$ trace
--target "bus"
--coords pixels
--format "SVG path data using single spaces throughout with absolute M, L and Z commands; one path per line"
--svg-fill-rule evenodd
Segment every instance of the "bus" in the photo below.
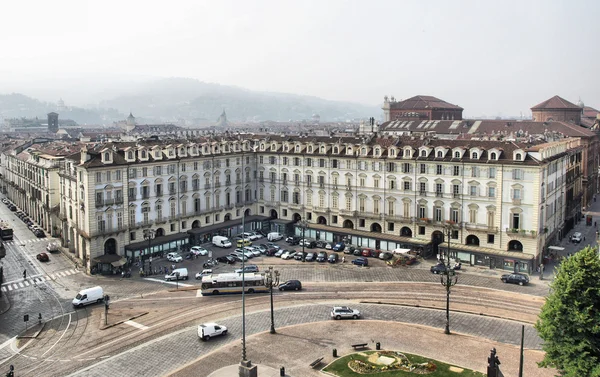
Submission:
M 0 238 L 3 240 L 13 240 L 13 230 L 7 223 L 3 222 L 4 223 L 0 223 Z
M 246 293 L 260 293 L 269 292 L 269 288 L 265 285 L 265 278 L 263 274 L 257 273 L 225 273 L 221 274 L 213 274 L 202 277 L 201 292 L 204 295 L 212 295 L 227 294 L 242 293 L 242 279 L 244 277 Z

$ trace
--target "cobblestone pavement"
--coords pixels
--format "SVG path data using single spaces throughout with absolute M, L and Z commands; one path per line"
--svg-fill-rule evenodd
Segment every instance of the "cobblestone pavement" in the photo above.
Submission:
M 198 339 L 196 326 L 188 327 L 156 339 L 104 360 L 72 375 L 77 376 L 129 376 L 133 369 L 138 375 L 151 376 L 161 376 L 169 373 L 201 356 L 213 352 L 226 345 L 239 342 L 242 331 L 242 320 L 239 316 L 214 320 L 228 327 L 229 335 L 225 337 L 212 339 L 208 342 L 202 342 Z M 517 322 L 458 313 L 451 313 L 451 328 L 453 332 L 480 337 L 493 341 L 515 345 L 519 344 L 521 325 Z M 443 311 L 404 307 L 345 303 L 360 310 L 364 316 L 364 321 L 374 320 L 410 323 L 442 329 L 445 323 L 445 315 Z M 275 315 L 277 328 L 324 321 L 331 322 L 329 315 L 332 305 L 316 304 L 277 309 Z M 270 326 L 269 310 L 246 315 L 246 333 L 248 337 L 268 330 Z M 525 325 L 525 347 L 529 349 L 539 349 L 541 342 L 532 326 Z M 314 339 L 315 347 L 331 348 L 336 346 L 323 338 L 323 340 Z M 214 370 L 232 364 L 232 360 L 213 360 Z M 312 357 L 312 351 L 302 346 L 302 359 Z M 372 334 L 367 338 L 375 338 L 378 334 Z M 249 356 L 251 360 L 254 356 L 250 350 Z M 138 321 L 143 324 L 143 317 Z

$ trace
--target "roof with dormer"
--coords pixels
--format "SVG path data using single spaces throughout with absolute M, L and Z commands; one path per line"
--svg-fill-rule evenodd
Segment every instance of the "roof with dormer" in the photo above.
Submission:
M 447 102 L 432 96 L 418 95 L 402 101 L 392 102 L 390 105 L 390 109 L 399 110 L 431 110 L 436 109 L 459 110 L 464 110 L 463 108 L 456 105 L 451 104 Z

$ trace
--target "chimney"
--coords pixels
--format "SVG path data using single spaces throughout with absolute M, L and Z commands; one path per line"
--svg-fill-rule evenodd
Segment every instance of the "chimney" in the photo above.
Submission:
M 87 152 L 88 152 L 87 147 L 88 146 L 84 145 L 81 150 L 80 159 L 80 163 L 83 164 L 89 160 L 89 156 Z

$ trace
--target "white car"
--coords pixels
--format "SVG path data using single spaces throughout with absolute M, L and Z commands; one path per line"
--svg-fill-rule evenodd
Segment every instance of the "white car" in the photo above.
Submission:
M 361 315 L 360 311 L 344 306 L 340 306 L 342 307 L 333 307 L 332 311 L 331 312 L 331 318 L 339 320 L 339 319 L 346 318 L 357 319 L 361 317 Z
M 289 251 L 285 253 L 281 256 L 281 259 L 286 259 L 284 260 L 293 259 L 297 253 L 296 251 Z
M 179 262 L 183 261 L 183 260 L 182 256 L 177 253 L 173 252 L 167 255 L 167 260 L 173 262 Z
M 575 232 L 571 237 L 571 241 L 575 243 L 580 243 L 582 241 L 583 237 L 581 233 L 579 232 Z
M 191 253 L 195 255 L 205 256 L 208 255 L 208 250 L 202 247 L 198 246 L 193 246 L 190 250 Z
M 252 232 L 252 233 L 256 238 L 254 239 L 262 239 L 264 237 L 261 233 L 257 232 Z
M 256 257 L 256 256 L 260 256 L 262 255 L 259 249 L 252 246 L 248 246 L 244 247 L 244 252 L 248 252 L 252 253 L 252 255 Z
M 196 273 L 195 278 L 195 279 L 200 280 L 202 279 L 202 277 L 210 275 L 213 273 L 212 269 L 206 269 L 201 272 Z
M 331 243 L 327 243 L 325 247 L 326 250 L 332 250 L 332 245 Z
M 227 327 L 213 323 L 205 323 L 207 324 L 202 324 L 198 326 L 198 336 L 201 340 L 206 341 L 212 337 L 219 336 L 227 334 Z

